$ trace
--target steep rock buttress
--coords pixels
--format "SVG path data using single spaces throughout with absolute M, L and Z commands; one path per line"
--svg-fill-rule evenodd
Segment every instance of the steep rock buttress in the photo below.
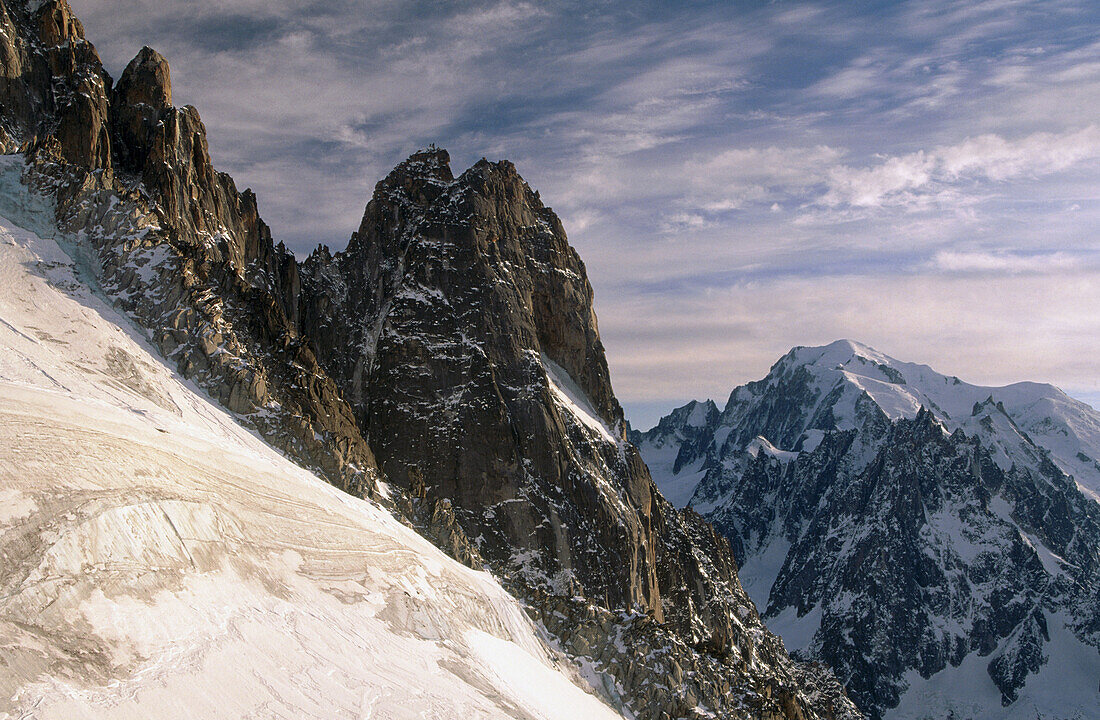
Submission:
M 318 358 L 348 398 L 387 477 L 431 506 L 446 502 L 459 528 L 495 572 L 532 605 L 569 650 L 592 661 L 619 682 L 633 708 L 647 717 L 693 717 L 703 706 L 787 717 L 829 715 L 799 688 L 801 668 L 790 662 L 774 637 L 766 633 L 739 584 L 728 545 L 692 513 L 679 513 L 660 496 L 634 446 L 626 441 L 622 411 L 612 391 L 584 265 L 567 240 L 560 222 L 508 162 L 479 162 L 455 179 L 445 151 L 433 148 L 412 155 L 377 186 L 360 227 L 343 253 L 317 249 L 302 265 L 298 316 Z M 681 679 L 671 687 L 659 678 L 673 667 Z M 837 692 L 832 697 L 839 711 L 846 703 Z
M 205 130 L 195 107 L 173 107 L 169 67 L 162 55 L 143 47 L 115 84 L 65 1 L 27 3 L 0 1 L 0 106 L 0 151 L 24 153 L 33 166 L 26 180 L 58 198 L 58 220 L 65 229 L 88 238 L 97 283 L 144 327 L 161 352 L 248 425 L 334 483 L 357 494 L 374 492 L 378 470 L 348 405 L 316 361 L 287 310 L 286 298 L 297 292 L 297 268 L 293 257 L 280 245 L 274 246 L 251 191 L 238 192 L 231 177 L 212 168 Z

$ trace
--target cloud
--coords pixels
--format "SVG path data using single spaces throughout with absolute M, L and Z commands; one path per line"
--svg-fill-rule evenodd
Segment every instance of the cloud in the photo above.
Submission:
M 971 176 L 1000 181 L 1022 176 L 1039 176 L 1061 171 L 1080 163 L 1100 158 L 1100 128 L 1091 125 L 1077 131 L 1059 134 L 1043 132 L 1033 134 L 1013 142 L 996 135 L 989 134 L 970 139 L 952 147 L 942 149 L 938 153 L 943 172 L 949 178 Z
M 829 190 L 819 201 L 823 205 L 834 206 L 844 204 L 860 207 L 873 207 L 893 203 L 909 204 L 915 201 L 914 191 L 928 186 L 932 183 L 937 161 L 921 151 L 904 156 L 887 158 L 878 165 L 870 168 L 858 169 L 843 166 L 833 169 L 829 174 Z
M 944 250 L 936 253 L 931 264 L 934 268 L 951 273 L 1016 274 L 1063 274 L 1085 268 L 1090 258 L 1076 254 L 1063 252 L 1045 253 L 1026 255 L 1002 252 L 984 252 L 954 251 Z
M 1091 125 L 1079 130 L 1059 134 L 1040 132 L 1012 141 L 992 133 L 968 139 L 958 144 L 881 159 L 877 164 L 865 168 L 838 167 L 830 172 L 829 189 L 817 202 L 830 207 L 845 205 L 864 208 L 892 206 L 917 207 L 950 196 L 950 186 L 973 181 L 1001 182 L 1023 177 L 1037 177 L 1065 170 L 1079 164 L 1100 159 L 1100 128 Z

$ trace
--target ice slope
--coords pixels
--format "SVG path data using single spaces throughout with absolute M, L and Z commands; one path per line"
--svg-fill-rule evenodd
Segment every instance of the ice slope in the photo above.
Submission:
M 539 357 L 546 373 L 550 389 L 557 403 L 584 426 L 595 432 L 598 437 L 607 442 L 614 444 L 619 442 L 610 428 L 601 419 L 582 389 L 572 379 L 567 372 L 543 353 Z
M 581 678 L 548 649 L 520 607 L 489 575 L 456 564 L 377 506 L 343 494 L 274 452 L 162 364 L 143 337 L 78 279 L 71 259 L 50 236 L 45 208 L 13 181 L 19 167 L 6 158 L 0 169 L 0 216 L 0 235 L 0 718 L 186 718 L 281 717 L 310 718 L 611 718 L 620 716 L 587 691 Z
M 1096 650 L 1080 642 L 1068 627 L 1070 620 L 1061 614 L 1054 614 L 1047 620 L 1050 637 L 1046 652 L 1057 661 L 1047 661 L 1028 682 L 1024 697 L 1008 707 L 1002 706 L 999 692 L 985 670 L 990 658 L 974 654 L 965 658 L 958 667 L 945 670 L 924 679 L 915 669 L 908 672 L 906 678 L 909 688 L 903 696 L 899 705 L 888 713 L 888 720 L 940 720 L 944 718 L 987 720 L 1092 720 L 1100 715 L 1097 699 Z

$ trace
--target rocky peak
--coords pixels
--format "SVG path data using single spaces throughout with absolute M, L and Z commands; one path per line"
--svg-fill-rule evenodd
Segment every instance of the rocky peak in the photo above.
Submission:
M 701 402 L 693 400 L 681 407 L 674 410 L 667 416 L 661 419 L 655 429 L 663 434 L 667 434 L 681 428 L 700 428 L 710 425 L 718 419 L 719 411 L 714 402 L 710 399 Z
M 72 41 L 84 41 L 84 32 L 82 24 L 73 14 L 66 0 L 48 0 L 42 3 L 27 2 L 28 9 L 34 6 L 39 5 L 36 15 L 36 20 L 41 38 L 48 47 L 56 47 Z
M 453 182 L 454 177 L 450 167 L 450 156 L 446 149 L 431 145 L 413 153 L 394 168 L 383 182 L 388 182 L 390 178 L 401 176 L 412 176 L 436 180 L 443 183 Z
M 634 447 L 625 441 L 622 412 L 612 390 L 585 269 L 554 214 L 508 162 L 480 161 L 454 179 L 444 151 L 433 148 L 413 154 L 376 187 L 360 226 L 343 253 L 314 252 L 303 266 L 300 317 L 322 365 L 351 403 L 386 476 L 414 498 L 427 533 L 442 546 L 468 557 L 467 546 L 535 610 L 565 647 L 611 673 L 634 694 L 656 682 L 654 659 L 667 652 L 677 667 L 694 667 L 694 697 L 722 710 L 733 696 L 713 684 L 751 656 L 784 663 L 768 636 L 744 631 L 755 615 L 739 587 L 728 545 L 692 514 L 681 514 L 660 499 Z M 668 689 L 649 691 L 642 716 L 694 716 L 696 701 Z M 776 686 L 794 713 L 812 714 L 802 700 Z M 626 632 L 634 660 L 615 650 L 611 635 Z
M 126 67 L 116 87 L 116 98 L 123 104 L 133 106 L 144 104 L 158 110 L 162 110 L 172 106 L 172 97 L 170 73 L 168 62 L 161 54 L 145 45 Z
M 397 166 L 376 186 L 374 200 L 410 203 L 417 206 L 429 206 L 454 179 L 450 166 L 449 153 L 444 149 L 432 146 L 415 152 Z
M 205 127 L 197 110 L 191 106 L 173 108 L 169 65 L 164 57 L 149 47 L 143 47 L 126 68 L 112 95 L 110 114 L 116 163 L 119 169 L 136 174 L 155 198 L 164 223 L 181 231 L 186 238 L 212 246 L 220 262 L 227 262 L 248 284 L 268 284 L 276 263 L 269 229 L 259 216 L 255 194 L 250 191 L 239 192 L 230 177 L 215 170 L 210 156 Z
M 105 71 L 93 46 L 84 39 L 83 29 L 64 0 L 26 3 L 0 1 L 0 105 L 3 109 L 3 121 L 0 125 L 0 151 L 30 151 L 56 157 L 82 167 L 110 170 L 111 164 L 108 106 L 111 79 Z
M 912 424 L 914 434 L 921 439 L 928 438 L 941 438 L 947 435 L 946 429 L 931 410 L 922 405 L 919 408 Z
M 363 398 L 363 384 L 373 365 L 373 356 L 386 314 L 401 302 L 399 285 L 412 281 L 417 273 L 430 272 L 431 276 L 415 280 L 424 288 L 430 287 L 454 307 L 475 299 L 469 293 L 497 293 L 490 288 L 513 288 L 521 295 L 514 300 L 530 317 L 525 336 L 514 337 L 531 353 L 544 354 L 564 370 L 584 391 L 600 419 L 612 427 L 621 427 L 622 411 L 613 395 L 583 262 L 569 245 L 559 220 L 521 178 L 512 163 L 480 161 L 456 178 L 451 173 L 447 151 L 433 147 L 412 154 L 377 185 L 359 226 L 345 251 L 335 256 L 345 282 L 323 285 L 353 294 L 341 302 L 350 309 L 349 317 L 373 318 L 375 325 L 348 327 L 363 355 L 354 361 L 339 352 L 327 353 L 321 341 L 317 352 L 346 367 L 350 397 Z M 317 317 L 315 322 L 331 327 L 342 324 L 338 317 Z M 319 256 L 306 261 L 306 266 L 320 271 L 325 264 Z M 325 312 L 321 307 L 303 307 L 303 317 L 312 317 L 314 309 Z M 467 275 L 455 274 L 458 264 L 466 265 Z M 498 302 L 482 296 L 475 302 Z

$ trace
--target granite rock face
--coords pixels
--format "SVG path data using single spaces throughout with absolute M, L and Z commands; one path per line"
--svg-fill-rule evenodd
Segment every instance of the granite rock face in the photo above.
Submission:
M 778 643 L 765 631 L 739 585 L 728 544 L 693 513 L 679 513 L 658 494 L 636 449 L 626 439 L 622 411 L 612 391 L 584 265 L 569 245 L 560 222 L 508 163 L 481 161 L 455 178 L 445 151 L 433 148 L 412 155 L 377 186 L 360 226 L 343 253 L 319 248 L 302 264 L 298 316 L 318 358 L 351 403 L 387 478 L 431 502 L 448 501 L 458 524 L 493 571 L 532 606 L 569 652 L 588 659 L 612 677 L 624 702 L 644 717 L 692 717 L 704 706 L 732 713 L 773 713 L 775 717 L 830 716 L 799 688 L 798 672 L 813 673 L 790 663 Z M 835 683 L 830 698 L 839 716 L 851 710 Z M 672 666 L 680 680 L 670 687 L 659 679 Z
M 569 438 L 570 418 L 551 391 L 546 367 L 556 367 L 592 401 L 593 420 L 621 436 L 622 412 L 610 394 L 607 369 L 595 327 L 585 270 L 557 223 L 508 164 L 480 163 L 453 181 L 442 150 L 414 155 L 380 184 L 348 249 L 332 259 L 339 275 L 333 283 L 327 253 L 317 253 L 303 264 L 303 296 L 322 296 L 305 304 L 302 323 L 322 362 L 350 399 L 389 479 L 406 487 L 410 470 L 420 472 L 431 496 L 450 498 L 461 512 L 479 516 L 468 524 L 474 535 L 487 533 L 484 547 L 501 551 L 495 561 L 508 564 L 516 551 L 539 550 L 537 558 L 514 563 L 513 571 L 543 575 L 546 582 L 576 583 L 616 604 L 660 609 L 652 541 L 653 492 L 635 451 L 624 443 L 595 443 L 582 431 Z M 355 325 L 348 334 L 324 331 L 342 319 Z M 312 317 L 314 305 L 326 305 L 330 315 L 317 323 Z M 621 481 L 617 487 L 598 482 L 611 471 Z M 326 293 L 325 284 L 345 289 L 344 297 Z M 567 505 L 552 495 L 561 492 L 573 497 Z
M 95 49 L 84 37 L 83 28 L 64 0 L 49 0 L 42 3 L 0 3 L 0 104 L 3 108 L 3 118 L 0 122 L 0 149 L 4 152 L 24 151 L 33 148 L 44 148 L 67 161 L 83 167 L 111 169 L 110 125 L 108 108 L 111 78 L 103 69 Z
M 3 109 L 3 151 L 23 151 L 34 166 L 27 180 L 57 197 L 60 225 L 87 238 L 98 283 L 149 333 L 150 339 L 185 374 L 275 444 L 342 487 L 358 494 L 374 492 L 378 475 L 373 456 L 348 405 L 319 365 L 286 309 L 285 299 L 298 286 L 296 261 L 282 246 L 274 245 L 250 191 L 238 192 L 230 176 L 212 169 L 203 123 L 194 107 L 173 108 L 169 67 L 163 57 L 149 48 L 142 49 L 115 86 L 65 1 L 53 0 L 42 3 L 0 2 L 0 51 L 5 58 L 0 94 Z

